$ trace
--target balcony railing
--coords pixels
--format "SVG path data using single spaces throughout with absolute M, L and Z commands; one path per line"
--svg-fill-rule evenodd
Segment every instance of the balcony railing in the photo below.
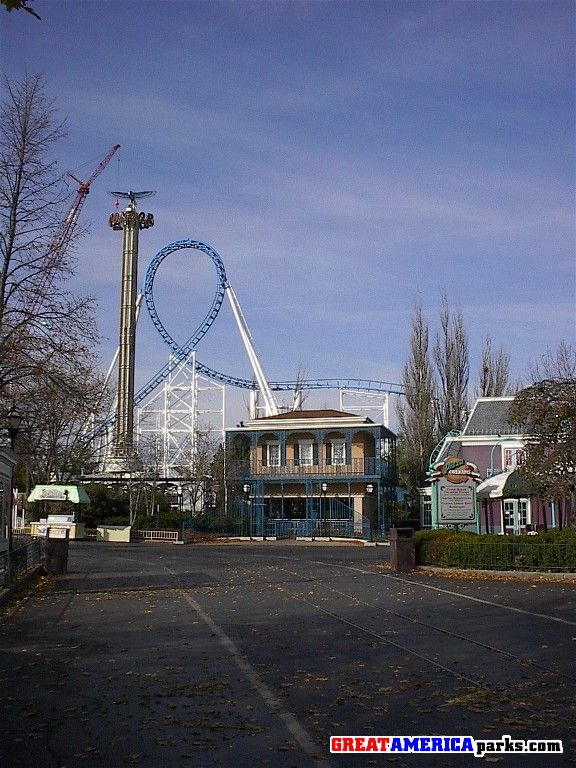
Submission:
M 260 461 L 250 460 L 229 462 L 227 468 L 229 477 L 239 479 L 250 476 L 256 476 L 278 478 L 298 478 L 311 476 L 334 477 L 340 478 L 373 476 L 378 477 L 387 476 L 390 471 L 390 466 L 386 459 L 375 457 L 354 458 L 345 464 L 329 464 L 322 462 L 315 464 L 307 464 L 297 463 L 292 460 L 287 461 L 281 465 L 268 465 Z

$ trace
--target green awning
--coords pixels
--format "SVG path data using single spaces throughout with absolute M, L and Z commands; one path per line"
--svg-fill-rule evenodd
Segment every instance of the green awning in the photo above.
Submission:
M 503 472 L 486 479 L 477 486 L 477 498 L 481 499 L 490 498 L 527 498 L 534 494 L 529 486 L 516 470 L 509 472 Z
M 49 501 L 66 502 L 76 504 L 90 504 L 90 499 L 83 486 L 71 485 L 36 485 L 28 497 L 27 502 Z
M 532 496 L 533 492 L 526 480 L 522 478 L 518 471 L 511 471 L 504 486 L 503 491 L 504 498 L 526 498 Z

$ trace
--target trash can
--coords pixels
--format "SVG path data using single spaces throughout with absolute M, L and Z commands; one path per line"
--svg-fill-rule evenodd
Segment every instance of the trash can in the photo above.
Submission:
M 59 575 L 67 573 L 69 543 L 68 532 L 67 528 L 53 526 L 49 526 L 47 530 L 47 535 L 45 549 L 45 568 L 47 573 L 51 575 Z
M 395 573 L 406 572 L 413 570 L 416 564 L 415 543 L 413 536 L 414 532 L 412 528 L 392 528 L 390 531 L 390 560 L 392 569 Z

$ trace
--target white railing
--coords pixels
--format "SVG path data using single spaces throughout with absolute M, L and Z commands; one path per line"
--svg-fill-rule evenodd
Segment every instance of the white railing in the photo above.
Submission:
M 138 539 L 153 541 L 179 541 L 179 535 L 178 531 L 156 530 L 139 530 L 134 532 L 134 537 Z

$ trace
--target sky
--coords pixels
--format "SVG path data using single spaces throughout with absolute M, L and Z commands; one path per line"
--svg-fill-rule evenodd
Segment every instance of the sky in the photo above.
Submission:
M 155 254 L 167 244 L 186 238 L 204 241 L 219 253 L 246 318 L 264 371 L 269 380 L 291 380 L 297 377 L 399 380 L 408 357 L 411 318 L 419 302 L 435 336 L 443 294 L 454 310 L 461 310 L 469 337 L 472 385 L 476 380 L 483 337 L 510 352 L 512 378 L 526 381 L 531 363 L 562 340 L 575 341 L 576 285 L 575 228 L 575 6 L 566 1 L 372 2 L 251 2 L 34 0 L 41 22 L 22 12 L 0 14 L 1 69 L 10 80 L 40 71 L 69 131 L 56 150 L 60 168 L 85 179 L 113 143 L 122 147 L 94 184 L 80 216 L 91 230 L 79 245 L 75 288 L 97 298 L 103 369 L 108 367 L 117 344 L 121 235 L 107 227 L 115 190 L 154 190 L 156 194 L 140 203 L 140 210 L 154 213 L 155 227 L 140 233 L 139 283 Z M 190 249 L 178 251 L 163 262 L 154 281 L 155 303 L 163 322 L 177 340 L 187 340 L 210 307 L 217 280 L 210 258 Z M 226 305 L 197 349 L 198 360 L 231 376 L 253 378 L 230 308 Z M 137 327 L 137 387 L 167 361 L 168 351 L 144 311 Z M 245 393 L 228 388 L 229 424 L 245 416 Z M 305 407 L 338 407 L 333 392 L 311 394 Z

